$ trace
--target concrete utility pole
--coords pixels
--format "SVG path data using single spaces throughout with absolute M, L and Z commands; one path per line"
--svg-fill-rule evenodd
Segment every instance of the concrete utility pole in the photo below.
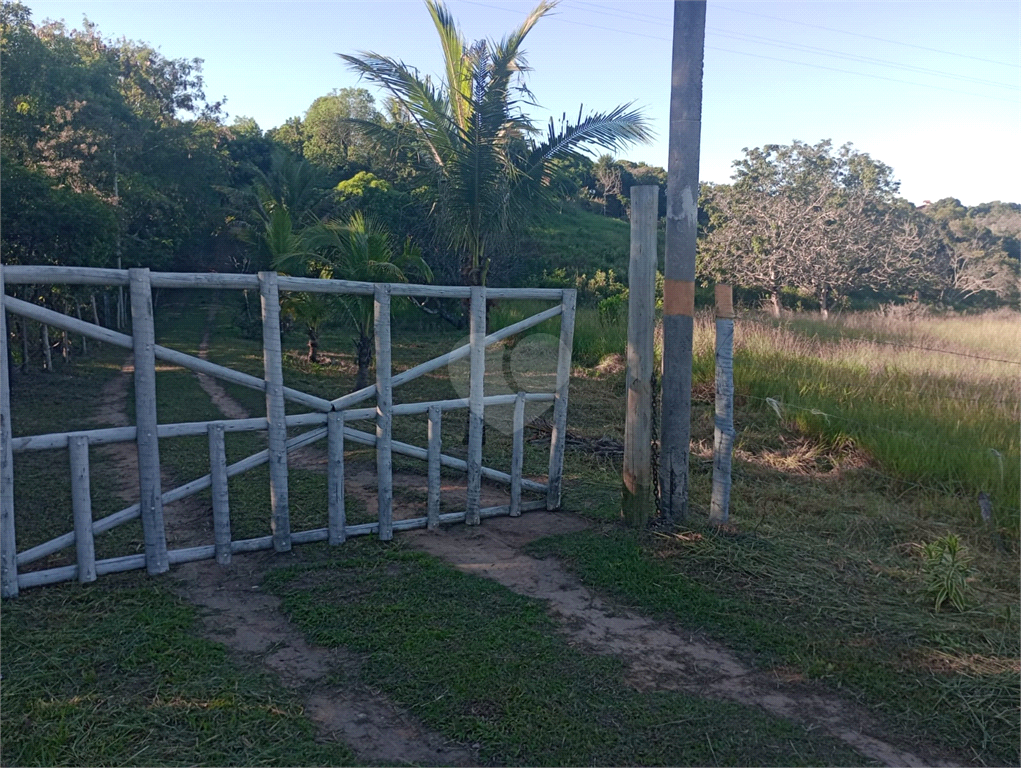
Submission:
M 682 520 L 687 515 L 689 459 L 695 264 L 699 187 L 699 162 L 704 42 L 706 10 L 706 0 L 674 0 L 674 18 L 668 168 L 663 337 L 662 414 L 660 464 L 661 511 L 667 519 Z

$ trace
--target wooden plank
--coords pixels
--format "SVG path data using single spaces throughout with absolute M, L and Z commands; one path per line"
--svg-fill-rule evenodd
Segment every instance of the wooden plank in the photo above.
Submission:
M 478 525 L 480 520 L 482 450 L 484 437 L 484 388 L 485 366 L 486 290 L 484 286 L 472 286 L 470 305 L 470 342 L 469 416 L 468 429 L 466 520 L 466 525 Z
M 6 314 L 6 306 L 10 298 L 5 294 L 5 283 L 10 266 L 0 265 L 0 597 L 17 597 L 19 589 L 15 527 L 14 491 L 14 466 L 9 385 L 10 379 Z
M 392 406 L 392 412 L 394 416 L 420 415 L 425 414 L 435 405 L 442 411 L 470 408 L 470 398 L 454 399 L 400 404 Z M 485 407 L 504 405 L 513 405 L 516 401 L 516 394 L 506 394 L 504 395 L 491 395 L 483 398 L 483 403 Z M 345 410 L 345 421 L 355 421 L 368 419 L 374 416 L 375 408 Z M 527 402 L 555 402 L 555 393 L 526 393 L 525 397 Z
M 229 496 L 224 430 L 223 424 L 209 424 L 208 431 L 210 472 L 214 531 L 215 556 L 218 564 L 227 566 L 231 561 L 231 530 Z
M 216 556 L 216 545 L 204 545 L 201 546 L 183 549 L 171 550 L 168 553 L 168 558 L 171 564 L 177 564 L 212 559 Z
M 145 557 L 143 553 L 140 555 L 134 555 L 124 556 L 97 561 L 96 566 L 97 577 L 113 573 L 135 570 L 139 570 L 146 567 Z
M 7 265 L 5 281 L 9 284 L 65 284 L 88 285 L 118 285 L 125 286 L 129 284 L 129 276 L 127 270 L 52 266 Z
M 392 385 L 391 381 L 392 369 L 390 323 L 391 303 L 389 285 L 376 285 L 374 297 L 376 378 L 377 403 L 376 408 L 376 450 L 379 522 L 379 539 L 385 541 L 392 540 Z
M 161 272 L 151 274 L 151 283 L 154 288 L 174 288 L 243 289 L 256 290 L 259 286 L 258 275 L 246 274 L 216 273 L 177 273 Z
M 281 290 L 321 293 L 373 295 L 377 283 L 339 280 L 324 280 L 315 278 L 281 277 L 279 284 Z M 466 299 L 470 297 L 470 288 L 463 286 L 430 285 L 413 283 L 389 283 L 391 296 L 412 296 L 422 298 Z M 562 297 L 562 289 L 525 288 L 506 288 L 504 289 L 491 289 L 491 298 L 498 299 L 553 300 L 560 301 Z
M 77 578 L 80 583 L 89 583 L 96 580 L 95 561 L 95 551 L 92 524 L 92 513 L 89 468 L 89 445 L 87 437 L 77 436 L 69 441 L 69 459 L 71 478 L 71 492 L 77 562 Z
M 516 396 L 512 424 L 512 447 L 510 505 L 510 516 L 515 517 L 521 515 L 521 492 L 524 445 L 524 407 L 526 399 L 524 392 L 519 392 Z
M 76 432 L 54 433 L 14 438 L 12 442 L 13 452 L 58 449 L 66 448 L 69 436 L 83 435 L 89 438 L 90 445 L 96 445 L 134 441 L 136 436 L 136 427 L 120 427 Z M 269 422 L 264 418 L 250 418 L 252 419 L 218 420 L 159 425 L 157 432 L 159 438 L 194 436 L 206 434 L 210 425 L 217 424 L 223 427 L 225 432 L 241 432 L 266 430 Z M 288 427 L 316 426 L 326 424 L 327 414 L 322 413 L 287 415 L 286 422 Z
M 391 452 L 422 460 L 428 462 L 428 453 L 426 449 L 391 439 Z M 376 442 L 375 436 L 349 427 L 345 427 L 345 439 L 355 443 L 367 446 L 374 446 Z M 509 486 L 510 482 L 510 474 L 487 467 L 482 467 L 481 472 L 483 479 Z M 441 466 L 467 472 L 467 461 L 444 454 L 440 455 Z M 522 478 L 522 488 L 527 491 L 546 494 L 548 490 L 548 485 Z
M 77 565 L 71 565 L 39 571 L 19 574 L 18 579 L 18 585 L 19 589 L 24 589 L 36 586 L 43 586 L 51 584 L 74 580 L 77 575 Z
M 136 427 L 119 427 L 102 429 L 26 436 L 12 439 L 11 444 L 14 452 L 65 449 L 70 436 L 79 434 L 88 437 L 91 446 L 134 441 L 136 437 Z M 210 424 L 220 424 L 226 433 L 266 430 L 268 423 L 265 418 L 204 421 L 159 425 L 157 432 L 159 439 L 175 437 L 194 436 L 206 434 Z M 443 411 L 468 408 L 469 398 L 403 404 L 392 406 L 393 415 L 413 415 L 426 414 L 431 406 L 436 405 Z M 311 413 L 286 416 L 286 423 L 289 428 L 322 425 L 326 424 L 328 413 Z M 375 418 L 375 408 L 344 410 L 344 421 L 366 420 Z M 511 405 L 516 401 L 516 394 L 485 396 L 484 406 Z M 554 393 L 526 393 L 526 402 L 554 402 Z
M 328 541 L 329 535 L 329 528 L 320 528 L 312 530 L 296 532 L 292 533 L 292 541 L 296 544 L 312 543 L 322 541 Z
M 657 263 L 657 233 L 659 190 L 657 185 L 631 187 L 631 234 L 630 239 L 626 410 L 623 464 L 622 515 L 626 523 L 635 527 L 644 527 L 656 512 L 654 479 L 652 473 L 653 398 L 655 305 L 655 283 Z
M 438 370 L 470 355 L 471 345 L 465 344 L 457 349 L 414 367 L 392 377 L 391 386 L 395 388 L 433 371 Z M 563 305 L 557 306 L 511 325 L 489 335 L 484 339 L 487 347 L 561 314 Z M 375 385 L 371 385 L 333 400 L 331 405 L 336 409 L 346 409 L 375 395 Z
M 274 548 L 274 536 L 265 536 L 256 538 L 237 541 L 233 541 L 231 545 L 233 553 L 245 552 L 262 551 Z
M 562 488 L 564 455 L 566 436 L 568 397 L 570 378 L 577 291 L 572 289 L 563 291 L 563 309 L 559 345 L 558 362 L 549 465 L 549 488 L 547 496 L 547 510 L 560 509 Z
M 440 460 L 442 449 L 442 410 L 436 403 L 428 408 L 428 446 L 427 517 L 429 530 L 437 530 L 439 526 L 439 516 L 441 493 Z
M 285 552 L 291 550 L 288 489 L 287 452 L 286 448 L 287 434 L 283 388 L 282 353 L 279 314 L 280 308 L 276 272 L 266 271 L 258 273 L 263 323 L 264 365 L 266 388 L 266 408 L 268 427 L 271 508 L 272 512 L 271 526 L 275 552 Z
M 132 338 L 127 335 L 68 317 L 60 313 L 13 298 L 8 309 L 14 313 L 40 322 L 129 349 L 133 348 Z M 266 391 L 265 380 L 159 345 L 154 345 L 155 358 L 184 368 L 260 391 Z M 284 386 L 283 391 L 285 398 L 323 412 L 328 412 L 332 407 L 330 401 Z
M 344 445 L 343 426 L 344 416 L 343 412 L 335 411 L 327 414 L 328 454 L 327 479 L 328 489 L 328 539 L 331 546 L 345 542 L 346 515 L 345 510 Z
M 717 299 L 716 340 L 715 351 L 715 416 L 713 473 L 711 502 L 709 522 L 720 526 L 728 521 L 731 489 L 732 454 L 735 435 L 734 424 L 733 346 L 734 328 L 731 287 L 727 285 L 717 285 Z
M 145 268 L 129 269 L 130 301 L 132 322 L 134 358 L 134 375 L 140 503 L 147 568 L 151 576 L 169 570 L 163 512 L 158 439 L 154 348 L 155 344 L 154 325 L 149 270 Z
M 70 532 L 36 546 L 17 555 L 17 565 L 22 566 L 74 544 L 74 533 Z M 205 475 L 163 494 L 162 498 L 163 506 L 177 501 L 211 487 L 211 475 Z M 99 534 L 138 517 L 141 509 L 137 503 L 126 508 L 94 522 L 93 527 L 94 534 Z M 232 477 L 268 462 L 269 458 L 269 450 L 264 450 L 227 467 L 227 476 Z M 326 429 L 319 429 L 294 437 L 287 441 L 287 450 L 291 451 L 312 443 L 326 436 Z M 370 441 L 374 441 L 373 436 L 365 435 Z

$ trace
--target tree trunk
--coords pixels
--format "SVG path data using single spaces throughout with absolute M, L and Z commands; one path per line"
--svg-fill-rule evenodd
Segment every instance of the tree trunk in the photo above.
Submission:
M 363 334 L 355 342 L 357 365 L 357 372 L 356 381 L 354 389 L 359 390 L 369 385 L 369 369 L 371 365 L 373 357 L 373 344 L 371 338 Z
M 22 348 L 22 353 L 23 357 L 22 361 L 21 370 L 22 374 L 27 373 L 29 364 L 29 347 L 28 334 L 29 330 L 28 325 L 28 320 L 22 317 L 20 325 L 21 326 Z
M 308 362 L 318 364 L 320 360 L 318 355 L 319 345 L 318 330 L 311 326 L 307 326 L 308 344 Z
M 49 336 L 48 327 L 44 322 L 41 327 L 41 345 L 44 358 L 44 369 L 48 372 L 52 372 L 52 359 Z
M 823 320 L 827 320 L 829 316 L 827 301 L 828 292 L 827 287 L 823 286 L 818 289 L 818 296 L 820 304 L 820 313 Z

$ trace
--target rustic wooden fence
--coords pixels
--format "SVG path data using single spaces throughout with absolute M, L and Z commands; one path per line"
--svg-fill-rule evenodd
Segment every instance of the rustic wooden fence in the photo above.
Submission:
M 474 526 L 483 518 L 560 507 L 564 447 L 576 293 L 565 289 L 513 289 L 373 283 L 286 277 L 270 271 L 253 275 L 152 273 L 147 269 L 114 270 L 61 267 L 0 266 L 0 523 L 0 596 L 13 597 L 23 588 L 70 580 L 89 582 L 104 574 L 144 568 L 151 574 L 165 573 L 172 564 L 212 558 L 225 565 L 234 553 L 270 549 L 283 553 L 296 544 L 325 540 L 337 545 L 350 536 L 374 534 L 387 541 L 398 531 L 461 522 Z M 136 426 L 11 437 L 6 312 L 133 351 Z M 284 386 L 278 294 L 282 291 L 369 295 L 374 297 L 376 383 L 331 401 Z M 263 323 L 264 379 L 256 377 L 155 344 L 152 288 L 250 289 L 260 291 Z M 13 453 L 66 447 L 69 452 L 74 530 L 20 552 L 16 547 Z M 155 360 L 266 392 L 266 418 L 158 424 L 155 394 Z M 454 298 L 470 300 L 470 341 L 466 345 L 395 375 L 391 367 L 390 303 L 393 296 Z M 485 396 L 484 387 L 486 347 L 557 316 L 562 317 L 554 392 Z M 130 336 L 5 295 L 4 283 L 128 286 L 133 330 Z M 93 445 L 131 441 L 137 443 L 140 502 L 97 520 L 92 517 L 88 452 Z M 287 453 L 326 437 L 328 450 L 326 527 L 292 533 L 288 506 Z M 232 541 L 227 479 L 265 463 L 270 467 L 271 536 Z M 344 441 L 375 448 L 378 483 L 378 520 L 369 524 L 347 525 L 344 507 Z M 212 544 L 168 551 L 162 506 L 211 488 L 214 527 Z M 161 490 L 159 438 L 208 434 L 211 473 L 168 491 Z M 468 398 L 393 405 L 393 389 L 467 356 L 471 365 Z M 527 400 L 554 403 L 548 479 L 544 484 L 522 477 L 524 404 Z M 428 462 L 427 517 L 393 520 L 392 454 L 396 453 Z M 511 471 L 507 473 L 482 465 L 483 416 L 485 407 L 514 404 Z M 555 306 L 498 331 L 486 334 L 486 299 L 535 299 L 556 301 Z M 94 536 L 141 517 L 145 553 L 95 560 Z M 469 409 L 469 433 L 467 461 L 441 453 L 440 430 L 443 410 Z M 227 466 L 224 447 L 224 433 L 263 430 L 268 433 L 268 449 Z M 440 515 L 440 466 L 467 473 L 466 510 Z M 424 414 L 428 420 L 428 446 L 423 448 L 391 439 L 393 415 Z M 481 478 L 510 486 L 510 504 L 481 509 Z M 20 568 L 74 545 L 77 564 L 19 573 Z M 345 422 L 375 418 L 375 435 L 345 426 Z M 312 412 L 285 416 L 287 400 L 308 407 Z M 544 494 L 542 501 L 522 502 L 522 490 Z M 313 427 L 301 435 L 287 438 L 290 427 Z M 375 407 L 353 407 L 375 397 Z

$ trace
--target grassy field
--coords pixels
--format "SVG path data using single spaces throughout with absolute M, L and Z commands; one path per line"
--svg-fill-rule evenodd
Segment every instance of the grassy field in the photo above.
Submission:
M 959 355 L 1018 359 L 1018 317 L 1007 314 L 982 318 L 900 319 L 868 314 L 835 320 L 743 318 L 737 325 L 737 431 L 731 528 L 719 532 L 704 525 L 709 500 L 712 434 L 712 335 L 708 316 L 697 322 L 691 516 L 680 528 L 633 532 L 619 527 L 620 461 L 574 449 L 566 455 L 564 507 L 593 521 L 592 530 L 535 542 L 534 554 L 559 557 L 597 595 L 725 642 L 762 669 L 783 669 L 867 705 L 903 739 L 988 765 L 1018 764 L 1018 366 Z M 399 539 L 387 546 L 364 538 L 337 550 L 309 545 L 301 563 L 271 572 L 264 587 L 281 596 L 288 615 L 316 645 L 347 647 L 367 656 L 359 682 L 386 693 L 450 739 L 480 744 L 480 757 L 488 764 L 857 764 L 861 758 L 820 735 L 749 709 L 672 693 L 637 693 L 625 684 L 619 664 L 569 645 L 540 603 L 406 549 Z M 194 611 L 167 584 L 138 573 L 104 578 L 92 586 L 66 585 L 30 590 L 3 607 L 2 764 L 348 764 L 355 758 L 343 744 L 320 742 L 298 699 L 248 660 L 233 658 L 197 633 Z M 586 307 L 578 316 L 569 428 L 581 438 L 623 437 L 623 330 Z M 53 414 L 68 412 L 77 428 L 87 428 L 101 387 L 119 371 L 124 351 L 105 349 L 54 374 L 15 378 L 15 434 L 67 429 Z M 260 340 L 244 338 L 236 296 L 163 294 L 158 315 L 159 342 L 194 352 L 203 336 L 209 304 L 219 305 L 208 358 L 261 376 Z M 68 529 L 66 457 L 56 452 L 19 455 L 17 490 L 18 525 L 19 550 Z M 287 385 L 334 398 L 353 384 L 350 332 L 331 328 L 322 339 L 328 365 L 313 366 L 302 360 L 303 336 L 296 328 L 284 340 Z M 934 609 L 923 547 L 951 534 L 959 537 L 970 560 L 962 609 Z M 410 315 L 395 322 L 395 368 L 404 369 L 457 346 L 464 332 Z M 217 412 L 192 375 L 170 368 L 158 372 L 161 422 L 211 419 Z M 267 534 L 269 505 L 265 467 L 231 481 L 235 537 Z M 325 478 L 295 469 L 290 492 L 294 529 L 324 525 Z M 207 472 L 204 438 L 160 441 L 167 470 L 181 482 Z M 399 390 L 396 402 L 459 396 L 457 379 L 441 370 Z M 96 516 L 119 507 L 98 453 L 93 456 Z M 138 550 L 142 532 L 124 527 L 96 541 L 112 555 Z M 486 464 L 508 464 L 511 441 L 495 428 L 486 435 Z M 994 498 L 999 541 L 981 521 L 974 497 L 980 489 Z M 230 460 L 263 448 L 262 435 L 229 435 Z M 422 444 L 425 419 L 395 419 L 395 437 Z M 505 325 L 535 310 L 507 302 L 493 309 L 493 325 Z M 255 416 L 265 412 L 261 394 L 229 385 L 225 388 Z M 460 423 L 445 419 L 444 452 L 463 456 Z M 525 474 L 544 474 L 547 449 L 527 443 Z M 361 521 L 358 498 L 348 497 L 349 519 Z M 349 463 L 372 460 L 369 451 L 351 449 Z M 421 465 L 401 459 L 399 469 L 422 472 Z M 744 729 L 722 729 L 717 723 L 740 721 Z M 555 321 L 532 332 L 556 334 Z M 681 720 L 691 728 L 663 728 Z

